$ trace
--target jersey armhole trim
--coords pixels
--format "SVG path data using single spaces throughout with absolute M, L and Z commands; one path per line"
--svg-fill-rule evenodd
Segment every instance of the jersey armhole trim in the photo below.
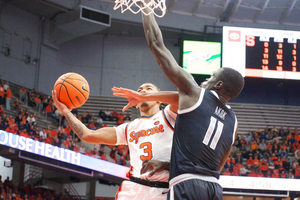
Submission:
M 127 137 L 127 133 L 128 127 L 131 122 L 127 124 L 125 128 L 125 136 L 126 142 L 128 145 Z
M 173 132 L 174 130 L 174 129 L 167 118 L 165 114 L 164 110 L 162 110 L 162 116 L 165 122 L 170 128 Z
M 201 105 L 201 103 L 202 103 L 205 92 L 205 89 L 203 88 L 201 88 L 200 96 L 197 102 L 195 103 L 197 104 L 195 104 L 189 108 L 184 109 L 180 110 L 178 110 L 178 114 L 184 114 L 190 112 L 191 112 Z
M 234 144 L 235 140 L 235 135 L 237 128 L 237 124 L 238 124 L 236 116 L 235 117 L 235 122 L 233 134 L 232 139 L 232 146 Z

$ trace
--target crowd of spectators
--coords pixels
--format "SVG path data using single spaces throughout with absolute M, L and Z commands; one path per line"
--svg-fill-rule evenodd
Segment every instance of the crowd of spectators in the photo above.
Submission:
M 12 93 L 8 82 L 3 83 L 5 84 L 0 83 L 0 105 L 5 105 L 7 110 L 10 110 L 11 98 Z
M 55 108 L 53 100 L 51 96 L 45 95 L 44 93 L 37 91 L 39 90 L 31 89 L 27 91 L 24 86 L 20 91 L 20 100 L 22 102 L 28 104 L 28 106 L 35 107 L 41 111 L 43 113 L 48 114 L 46 115 L 52 118 L 58 119 L 58 117 L 61 113 Z M 19 100 L 16 100 L 16 104 L 20 103 L 19 102 Z
M 243 135 L 238 135 L 232 148 L 231 153 L 223 169 L 223 175 L 241 176 L 260 177 L 287 178 L 293 178 L 300 179 L 300 136 L 297 128 L 293 129 L 287 128 L 285 130 L 282 126 L 279 130 L 274 126 L 272 129 L 268 127 L 264 130 L 251 131 L 249 134 Z
M 52 98 L 41 93 L 33 89 L 28 91 L 28 93 L 24 87 L 20 91 L 20 100 L 15 98 L 14 107 L 16 115 L 15 116 L 11 115 L 7 116 L 4 112 L 3 106 L 0 104 L 0 130 L 4 130 L 11 133 L 43 142 L 67 149 L 100 159 L 113 162 L 122 165 L 129 166 L 129 154 L 127 146 L 121 145 L 117 146 L 95 145 L 95 148 L 91 150 L 85 148 L 80 140 L 74 133 L 63 115 L 56 109 Z M 116 108 L 109 116 L 109 110 L 107 110 L 107 114 L 105 114 L 105 118 L 100 115 L 101 111 L 99 112 L 99 116 L 95 117 L 90 111 L 87 115 L 84 111 L 83 115 L 78 115 L 78 110 L 73 108 L 72 113 L 90 129 L 95 130 L 102 127 L 108 127 L 104 122 L 109 120 L 116 121 L 116 124 L 125 123 L 124 118 L 130 119 L 129 113 L 125 118 L 124 113 L 117 114 Z M 20 103 L 26 103 L 28 100 L 28 106 L 35 107 L 56 120 L 56 126 L 48 126 L 46 129 L 42 129 L 37 126 L 37 115 L 33 112 L 31 113 L 27 110 L 22 109 Z
M 20 91 L 20 101 L 26 103 L 31 107 L 35 107 L 41 111 L 41 112 L 45 113 L 50 117 L 56 119 L 60 123 L 62 116 L 59 110 L 57 110 L 55 106 L 51 96 L 48 96 L 34 89 L 26 90 L 24 86 Z M 74 109 L 73 108 L 72 113 L 85 124 L 92 129 L 100 128 L 104 126 L 103 121 L 116 121 L 118 125 L 119 125 L 125 122 L 129 122 L 131 119 L 129 113 L 124 114 L 126 113 L 122 112 L 118 113 L 115 108 L 112 112 L 107 108 L 104 112 L 102 108 L 99 112 L 98 117 L 96 117 L 89 112 L 87 113 L 85 112 L 79 117 L 77 109 Z M 16 99 L 14 103 L 15 109 L 19 109 L 20 105 L 19 99 Z
M 281 127 L 278 131 L 274 125 L 273 129 L 268 127 L 264 130 L 252 131 L 247 135 L 239 134 L 234 143 L 231 154 L 225 164 L 222 174 L 225 175 L 239 176 L 262 177 L 293 178 L 300 178 L 300 136 L 297 128 L 293 129 Z M 39 129 L 36 123 L 37 119 L 34 113 L 30 113 L 21 109 L 19 99 L 15 100 L 14 105 L 17 115 L 16 117 L 5 115 L 2 105 L 0 105 L 0 129 L 9 132 L 40 141 L 77 152 L 100 159 L 110 161 L 122 165 L 129 166 L 129 151 L 127 146 L 121 145 L 117 146 L 97 145 L 92 150 L 84 148 L 83 144 L 80 140 L 73 132 L 68 123 L 55 106 L 51 97 L 45 95 L 33 89 L 28 91 L 23 87 L 20 92 L 20 101 L 26 103 L 27 100 L 29 106 L 34 106 L 47 114 L 47 115 L 56 119 L 57 128 Z M 100 109 L 97 118 L 90 112 L 83 112 L 82 115 L 78 115 L 78 110 L 73 108 L 72 113 L 90 129 L 95 130 L 102 127 L 106 127 L 105 121 L 115 121 L 118 125 L 131 120 L 129 113 L 126 114 L 122 112 L 118 113 L 115 108 L 113 111 Z M 110 153 L 106 153 L 108 148 Z
M 58 194 L 55 193 L 55 191 L 47 189 L 40 187 L 34 187 L 29 184 L 26 186 L 14 186 L 14 185 L 11 180 L 10 181 L 8 176 L 6 180 L 2 181 L 2 177 L 0 174 L 0 200 L 76 200 L 74 199 L 65 195 L 62 195 L 62 193 Z
M 128 112 L 125 116 L 125 112 L 122 112 L 118 113 L 116 109 L 112 110 L 114 111 L 112 112 L 108 109 L 104 111 L 103 109 L 100 109 L 98 116 L 98 119 L 99 117 L 101 121 L 116 121 L 118 125 L 122 124 L 123 123 L 129 122 L 131 119 L 131 118 Z

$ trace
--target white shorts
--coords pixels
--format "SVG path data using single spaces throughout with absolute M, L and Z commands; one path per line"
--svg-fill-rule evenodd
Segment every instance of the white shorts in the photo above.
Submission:
M 147 186 L 143 185 L 130 181 L 123 181 L 117 193 L 116 192 L 115 200 L 166 200 L 167 198 L 168 189 L 152 187 Z

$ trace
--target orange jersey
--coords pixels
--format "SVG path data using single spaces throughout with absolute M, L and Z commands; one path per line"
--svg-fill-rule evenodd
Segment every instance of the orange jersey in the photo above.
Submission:
M 231 176 L 231 174 L 228 170 L 226 173 L 226 171 L 222 174 L 226 176 Z
M 256 144 L 252 144 L 251 147 L 252 151 L 253 150 L 259 149 L 259 146 Z
M 248 159 L 246 163 L 248 165 L 253 165 L 254 164 L 254 160 L 252 160 Z
M 51 130 L 50 133 L 51 137 L 57 137 L 58 135 L 58 134 L 55 130 Z
M 12 124 L 12 118 L 7 118 L 8 123 L 11 124 Z
M 21 136 L 28 138 L 30 138 L 28 134 L 28 133 L 21 132 L 20 135 Z
M 21 89 L 20 92 L 22 93 L 26 93 L 26 90 L 25 89 Z
M 22 119 L 23 124 L 27 124 L 27 120 L 25 117 L 23 118 Z
M 256 159 L 257 160 L 253 160 L 253 164 L 255 165 L 259 165 L 260 163 L 260 161 Z
M 249 177 L 257 177 L 257 174 L 255 172 L 251 171 L 249 174 Z
M 7 98 L 11 98 L 11 90 L 9 88 L 6 92 L 6 94 Z
M 279 174 L 277 173 L 273 173 L 272 176 L 272 178 L 279 178 Z
M 0 88 L 0 96 L 4 96 L 4 92 L 5 92 L 3 87 L 1 85 Z
M 75 147 L 73 149 L 74 152 L 79 152 L 79 148 Z
M 52 113 L 52 110 L 50 106 L 48 106 L 45 108 L 45 112 L 48 113 Z
M 35 97 L 35 99 L 34 99 L 36 103 L 37 103 L 41 104 L 41 99 L 39 97 Z
M 119 115 L 118 116 L 118 124 L 122 124 L 124 122 L 125 116 L 121 114 Z
M 67 128 L 64 128 L 64 131 L 68 134 L 66 135 L 70 136 L 70 131 L 73 129 L 69 128 L 65 127 Z
M 263 171 L 267 171 L 269 169 L 268 165 L 264 164 L 261 164 L 260 169 Z
M 257 177 L 264 177 L 264 174 L 263 173 L 259 173 L 258 172 Z
M 294 139 L 298 141 L 300 141 L 300 135 L 295 135 Z

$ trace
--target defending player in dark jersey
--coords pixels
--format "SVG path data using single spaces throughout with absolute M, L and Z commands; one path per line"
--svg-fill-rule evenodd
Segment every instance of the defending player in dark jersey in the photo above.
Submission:
M 225 104 L 230 100 L 238 96 L 242 90 L 244 85 L 244 80 L 240 73 L 235 70 L 228 68 L 222 68 L 213 73 L 210 79 L 198 86 L 191 75 L 179 66 L 170 52 L 164 45 L 162 35 L 153 15 L 147 15 L 142 15 L 145 34 L 149 46 L 159 65 L 169 79 L 177 86 L 179 93 L 179 109 L 174 132 L 170 166 L 170 190 L 168 195 L 168 199 L 194 199 L 201 200 L 222 199 L 222 188 L 217 182 L 220 172 L 230 153 L 232 145 L 234 141 L 237 128 L 237 122 L 234 112 Z

